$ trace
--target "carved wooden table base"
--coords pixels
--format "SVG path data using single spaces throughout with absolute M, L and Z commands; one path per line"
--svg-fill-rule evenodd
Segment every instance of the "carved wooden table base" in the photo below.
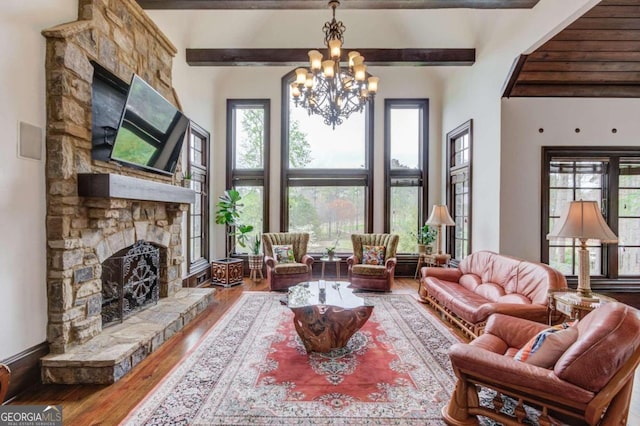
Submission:
M 350 308 L 341 308 L 329 305 L 316 305 L 291 308 L 294 314 L 294 325 L 307 351 L 326 353 L 333 349 L 345 347 L 352 335 L 365 324 L 372 312 L 374 306 L 362 306 Z

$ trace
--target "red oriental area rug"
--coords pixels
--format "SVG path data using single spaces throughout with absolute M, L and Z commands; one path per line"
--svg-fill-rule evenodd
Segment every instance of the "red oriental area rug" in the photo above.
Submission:
M 449 346 L 460 341 L 411 295 L 364 295 L 367 301 L 375 306 L 371 318 L 351 339 L 347 347 L 327 354 L 307 353 L 294 328 L 290 310 L 279 303 L 283 294 L 245 293 L 223 318 L 207 333 L 196 347 L 122 423 L 129 425 L 158 424 L 213 425 L 315 424 L 441 425 L 440 408 L 446 404 L 455 385 L 455 381 L 446 352 Z

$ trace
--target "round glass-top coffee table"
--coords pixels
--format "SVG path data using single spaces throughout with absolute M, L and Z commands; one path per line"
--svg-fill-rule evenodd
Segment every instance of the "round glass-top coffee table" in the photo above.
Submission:
M 363 326 L 369 318 L 373 310 L 373 305 L 367 304 L 363 298 L 353 294 L 352 289 L 348 288 L 349 282 L 319 280 L 321 281 L 304 282 L 289 288 L 287 304 L 294 314 L 294 325 L 307 351 L 326 353 L 332 350 L 345 347 L 353 334 Z

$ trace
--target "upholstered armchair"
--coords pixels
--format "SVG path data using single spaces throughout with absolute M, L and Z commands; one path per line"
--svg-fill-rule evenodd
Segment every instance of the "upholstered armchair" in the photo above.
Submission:
M 640 360 L 640 312 L 632 307 L 617 302 L 605 304 L 591 312 L 561 336 L 558 331 L 550 333 L 543 342 L 533 346 L 533 337 L 549 326 L 520 318 L 497 314 L 491 316 L 483 334 L 469 344 L 455 344 L 449 350 L 449 357 L 458 380 L 449 404 L 442 409 L 442 414 L 448 425 L 465 425 L 478 424 L 477 415 L 485 416 L 504 424 L 511 425 L 517 423 L 515 418 L 479 404 L 478 390 L 480 386 L 498 391 L 492 405 L 500 407 L 503 403 L 500 394 L 514 399 L 516 416 L 524 417 L 523 403 L 540 409 L 539 424 L 555 424 L 557 420 L 571 424 L 626 425 L 635 370 Z M 522 349 L 534 348 L 527 357 L 522 357 Z M 516 361 L 519 356 L 525 361 Z
M 309 233 L 264 233 L 262 237 L 267 275 L 267 279 L 270 289 L 274 291 L 284 290 L 303 281 L 311 281 L 313 258 L 306 253 L 309 239 Z
M 351 237 L 353 248 L 353 255 L 347 259 L 348 267 L 348 278 L 350 282 L 350 287 L 352 288 L 376 291 L 390 291 L 393 283 L 396 263 L 396 252 L 399 239 L 399 236 L 395 234 L 352 234 Z

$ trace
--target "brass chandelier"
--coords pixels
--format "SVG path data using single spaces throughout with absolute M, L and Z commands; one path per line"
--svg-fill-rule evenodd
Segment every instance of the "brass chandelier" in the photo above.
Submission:
M 340 67 L 341 49 L 344 42 L 343 35 L 346 29 L 342 21 L 336 21 L 335 12 L 340 3 L 338 0 L 332 0 L 327 3 L 332 10 L 333 19 L 325 23 L 323 29 L 325 33 L 325 44 L 329 51 L 329 59 L 323 61 L 323 54 L 317 50 L 308 51 L 310 65 L 309 69 L 299 68 L 295 69 L 296 77 L 295 82 L 291 84 L 291 93 L 296 107 L 301 106 L 307 110 L 309 115 L 314 114 L 322 116 L 325 124 L 330 125 L 334 128 L 342 123 L 355 111 L 362 112 L 366 104 L 372 102 L 377 91 L 379 78 L 368 75 L 364 61 L 364 57 L 357 51 L 348 52 L 348 67 Z

